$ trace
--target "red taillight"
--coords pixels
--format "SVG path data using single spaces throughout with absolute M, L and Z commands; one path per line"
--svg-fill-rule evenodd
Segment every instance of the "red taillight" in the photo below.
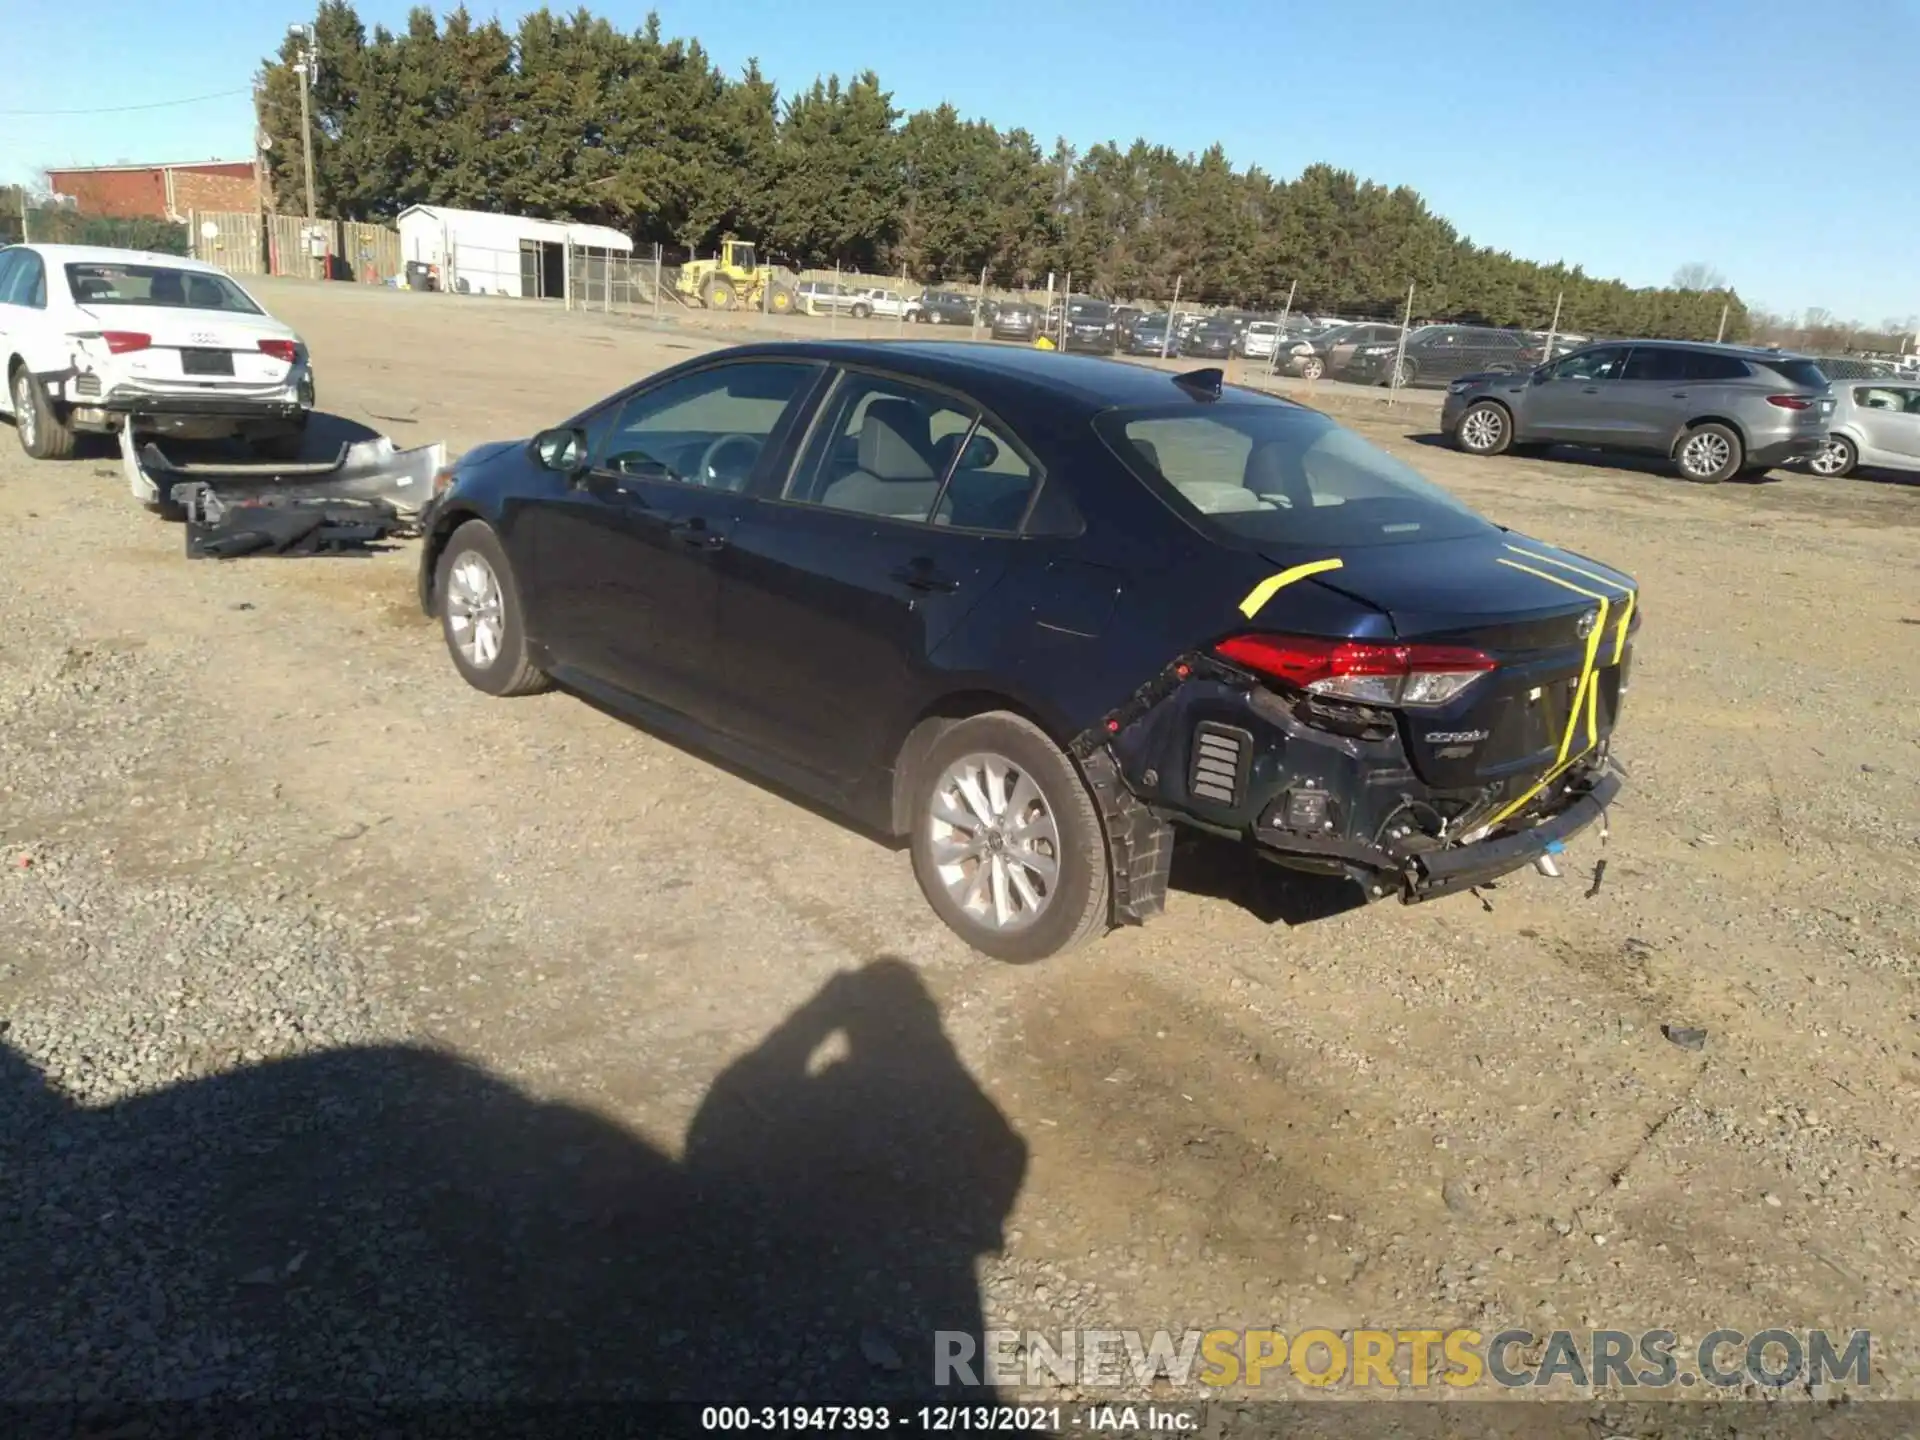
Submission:
M 136 332 L 109 331 L 102 333 L 101 337 L 111 354 L 121 354 L 145 349 L 151 346 L 151 338 L 148 334 Z
M 1779 408 L 1798 411 L 1812 408 L 1814 402 L 1808 398 L 1796 395 L 1771 395 L 1766 398 L 1768 403 Z
M 1222 658 L 1288 685 L 1322 695 L 1385 706 L 1432 706 L 1446 704 L 1498 664 L 1492 657 L 1469 647 L 1420 644 L 1390 644 L 1259 634 L 1231 637 L 1214 648 Z
M 283 339 L 263 339 L 258 342 L 258 348 L 262 353 L 288 364 L 294 363 L 297 352 L 296 342 Z

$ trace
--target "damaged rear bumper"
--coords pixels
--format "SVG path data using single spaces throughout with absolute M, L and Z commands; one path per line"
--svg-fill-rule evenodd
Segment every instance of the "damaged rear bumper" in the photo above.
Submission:
M 1189 655 L 1075 741 L 1072 748 L 1093 777 L 1106 766 L 1131 799 L 1165 820 L 1250 844 L 1262 856 L 1288 867 L 1349 878 L 1375 900 L 1392 895 L 1411 905 L 1480 885 L 1559 852 L 1567 839 L 1601 819 L 1622 786 L 1604 741 L 1555 772 L 1530 768 L 1476 788 L 1438 790 L 1424 783 L 1407 756 L 1393 712 L 1371 711 L 1370 722 L 1332 731 L 1302 698 L 1289 699 L 1201 655 Z M 1488 832 L 1489 819 L 1507 815 Z
M 184 506 L 190 495 L 211 495 L 226 505 L 263 501 L 344 501 L 385 503 L 403 517 L 417 518 L 430 501 L 434 476 L 446 464 L 446 448 L 441 442 L 401 451 L 387 436 L 342 445 L 332 459 L 307 462 L 252 462 L 176 463 L 151 442 L 139 444 L 127 426 L 119 431 L 123 470 L 131 494 L 147 503 Z

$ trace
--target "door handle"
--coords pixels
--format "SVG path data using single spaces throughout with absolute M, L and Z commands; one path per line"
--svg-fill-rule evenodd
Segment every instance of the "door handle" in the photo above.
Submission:
M 698 550 L 717 550 L 727 545 L 727 536 L 709 527 L 704 518 L 695 517 L 690 519 L 673 522 L 669 527 L 669 533 L 681 543 Z
M 1594 394 L 1599 393 L 1599 386 L 1588 386 L 1583 388 L 1583 393 L 1590 394 Z
M 1688 398 L 1688 392 L 1682 391 L 1676 391 L 1671 393 L 1671 398 L 1677 398 L 1681 399 Z
M 943 575 L 936 571 L 929 562 L 914 562 L 897 567 L 889 573 L 893 580 L 909 589 L 924 592 L 951 593 L 959 589 L 959 581 Z

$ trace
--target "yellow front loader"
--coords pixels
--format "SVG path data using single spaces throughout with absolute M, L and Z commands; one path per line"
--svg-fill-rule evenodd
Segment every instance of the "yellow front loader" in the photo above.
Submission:
M 676 291 L 687 300 L 712 310 L 761 310 L 778 314 L 792 313 L 796 305 L 793 274 L 780 267 L 758 264 L 753 244 L 730 238 L 723 240 L 718 258 L 694 260 L 682 266 L 675 282 Z

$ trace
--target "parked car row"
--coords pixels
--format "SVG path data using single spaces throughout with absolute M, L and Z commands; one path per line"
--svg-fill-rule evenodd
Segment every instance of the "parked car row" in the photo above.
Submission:
M 1463 451 L 1488 456 L 1558 444 L 1665 458 L 1686 478 L 1703 484 L 1756 476 L 1779 466 L 1802 466 L 1823 477 L 1840 478 L 1862 465 L 1920 472 L 1920 378 L 1836 379 L 1815 359 L 1768 349 L 1672 341 L 1596 343 L 1526 373 L 1465 375 L 1449 386 L 1442 413 L 1443 429 Z

